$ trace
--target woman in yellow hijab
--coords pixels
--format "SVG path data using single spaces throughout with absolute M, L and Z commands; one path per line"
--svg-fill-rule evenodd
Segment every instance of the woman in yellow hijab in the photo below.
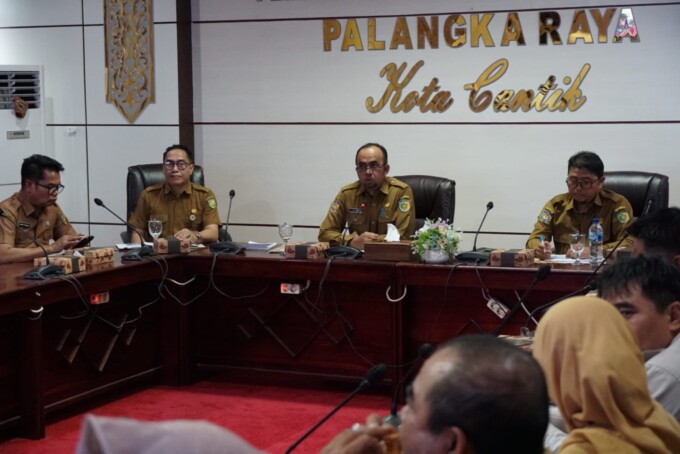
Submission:
M 651 398 L 647 388 L 645 370 L 639 347 L 633 333 L 624 319 L 612 305 L 601 299 L 592 297 L 577 297 L 565 301 L 552 308 L 539 323 L 535 338 L 534 355 L 545 371 L 550 396 L 559 408 L 568 430 L 568 435 L 561 446 L 560 453 L 680 453 L 680 423 Z

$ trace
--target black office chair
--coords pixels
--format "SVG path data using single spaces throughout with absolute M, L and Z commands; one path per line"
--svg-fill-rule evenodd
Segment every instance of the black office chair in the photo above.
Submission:
M 141 164 L 128 167 L 127 184 L 127 219 L 129 219 L 130 215 L 135 208 L 142 192 L 149 186 L 163 183 L 165 179 L 163 171 L 163 163 L 159 164 Z M 194 170 L 190 178 L 192 182 L 202 185 L 204 185 L 204 176 L 202 167 L 198 165 L 194 165 Z M 120 234 L 123 242 L 129 242 L 131 232 L 129 228 Z
M 395 178 L 409 185 L 413 191 L 416 216 L 416 230 L 422 227 L 426 217 L 433 220 L 440 218 L 452 223 L 454 219 L 455 205 L 455 181 L 448 179 L 434 176 L 420 175 L 395 176 Z
M 622 195 L 631 203 L 633 210 L 633 217 L 639 217 L 651 213 L 662 208 L 668 208 L 669 190 L 669 177 L 661 174 L 636 171 L 612 171 L 604 173 L 605 178 L 604 187 Z

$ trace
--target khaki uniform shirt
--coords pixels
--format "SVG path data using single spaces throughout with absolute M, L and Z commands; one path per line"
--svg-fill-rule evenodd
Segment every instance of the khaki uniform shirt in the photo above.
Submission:
M 340 191 L 331 205 L 326 217 L 321 225 L 318 237 L 319 241 L 326 241 L 334 245 L 345 244 L 352 239 L 351 233 L 361 234 L 367 231 L 379 234 L 382 240 L 387 232 L 387 224 L 393 224 L 399 231 L 401 240 L 409 240 L 414 233 L 415 223 L 415 210 L 412 190 L 407 184 L 391 177 L 387 177 L 373 198 L 358 181 L 342 187 Z M 349 224 L 348 233 L 344 228 Z
M 75 236 L 76 232 L 58 205 L 48 206 L 38 212 L 28 201 L 23 200 L 19 191 L 7 199 L 0 202 L 0 206 L 28 235 L 16 231 L 16 226 L 4 218 L 0 218 L 0 243 L 19 248 L 35 247 L 34 241 L 27 235 L 35 236 L 38 242 L 45 247 L 52 240 L 57 240 L 61 237 L 68 234 Z
M 208 225 L 214 224 L 219 226 L 220 220 L 217 208 L 217 203 L 214 194 L 210 189 L 194 183 L 189 183 L 180 195 L 176 196 L 167 183 L 147 187 L 141 195 L 137 205 L 130 216 L 129 223 L 140 230 L 147 232 L 149 219 L 154 218 L 162 220 L 162 227 L 161 238 L 171 237 L 179 231 L 185 228 L 195 231 L 201 231 Z
M 570 248 L 569 234 L 579 232 L 588 235 L 588 231 L 592 223 L 592 219 L 597 217 L 603 229 L 603 244 L 605 248 L 612 248 L 623 236 L 627 228 L 632 222 L 632 207 L 625 197 L 607 189 L 602 189 L 595 199 L 593 205 L 587 213 L 577 213 L 572 197 L 568 193 L 559 195 L 550 200 L 544 207 L 526 244 L 526 248 L 533 249 L 540 246 L 540 235 L 547 241 L 554 240 L 556 254 L 566 254 Z M 622 242 L 621 247 L 632 246 L 632 239 L 628 238 Z

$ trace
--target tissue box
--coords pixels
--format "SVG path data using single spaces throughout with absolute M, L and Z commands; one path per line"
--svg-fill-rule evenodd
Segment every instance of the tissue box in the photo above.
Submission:
M 167 238 L 159 238 L 154 240 L 153 244 L 153 248 L 154 252 L 158 254 L 179 253 L 189 253 L 191 248 L 191 243 L 189 239 L 182 239 L 182 240 L 172 237 Z
M 370 241 L 365 243 L 364 248 L 364 257 L 366 260 L 385 261 L 410 261 L 416 259 L 415 255 L 411 251 L 411 241 L 405 240 L 404 241 L 394 242 L 388 242 Z
M 284 257 L 289 258 L 312 259 L 319 259 L 324 258 L 324 251 L 329 248 L 329 242 L 318 242 L 316 243 L 288 243 L 284 251 Z
M 91 248 L 83 250 L 82 253 L 84 255 L 87 266 L 98 265 L 106 263 L 112 263 L 114 259 L 114 248 L 107 247 L 105 248 Z
M 490 266 L 517 267 L 528 267 L 534 265 L 534 251 L 530 249 L 508 249 L 510 250 L 502 249 L 496 249 L 490 253 Z
M 64 269 L 64 273 L 68 274 L 85 271 L 86 269 L 86 262 L 85 257 L 65 256 L 56 256 L 49 258 L 51 264 L 62 266 Z M 34 266 L 45 265 L 46 263 L 46 257 L 34 258 Z

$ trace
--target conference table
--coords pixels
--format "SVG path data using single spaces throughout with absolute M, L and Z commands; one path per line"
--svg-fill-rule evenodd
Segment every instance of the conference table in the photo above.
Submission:
M 385 362 L 389 371 L 382 385 L 387 391 L 400 382 L 424 343 L 437 344 L 463 333 L 491 333 L 498 330 L 501 320 L 487 305 L 488 295 L 511 309 L 536 278 L 537 268 L 512 268 L 338 259 L 305 260 L 254 251 L 241 255 L 212 255 L 205 249 L 186 254 L 160 255 L 144 261 L 122 263 L 118 255 L 113 263 L 90 267 L 84 272 L 44 281 L 27 281 L 21 276 L 32 267 L 28 263 L 0 265 L 0 436 L 44 437 L 46 420 L 77 411 L 138 388 L 160 384 L 174 386 L 189 385 L 207 376 L 232 377 L 256 377 L 267 382 L 289 379 L 318 383 L 335 382 L 357 383 L 371 365 Z M 524 300 L 528 311 L 582 288 L 592 273 L 589 266 L 554 265 L 548 277 L 535 284 Z M 529 318 L 523 309 L 507 321 L 501 332 L 516 335 Z M 91 295 L 109 295 L 109 303 L 92 304 Z

